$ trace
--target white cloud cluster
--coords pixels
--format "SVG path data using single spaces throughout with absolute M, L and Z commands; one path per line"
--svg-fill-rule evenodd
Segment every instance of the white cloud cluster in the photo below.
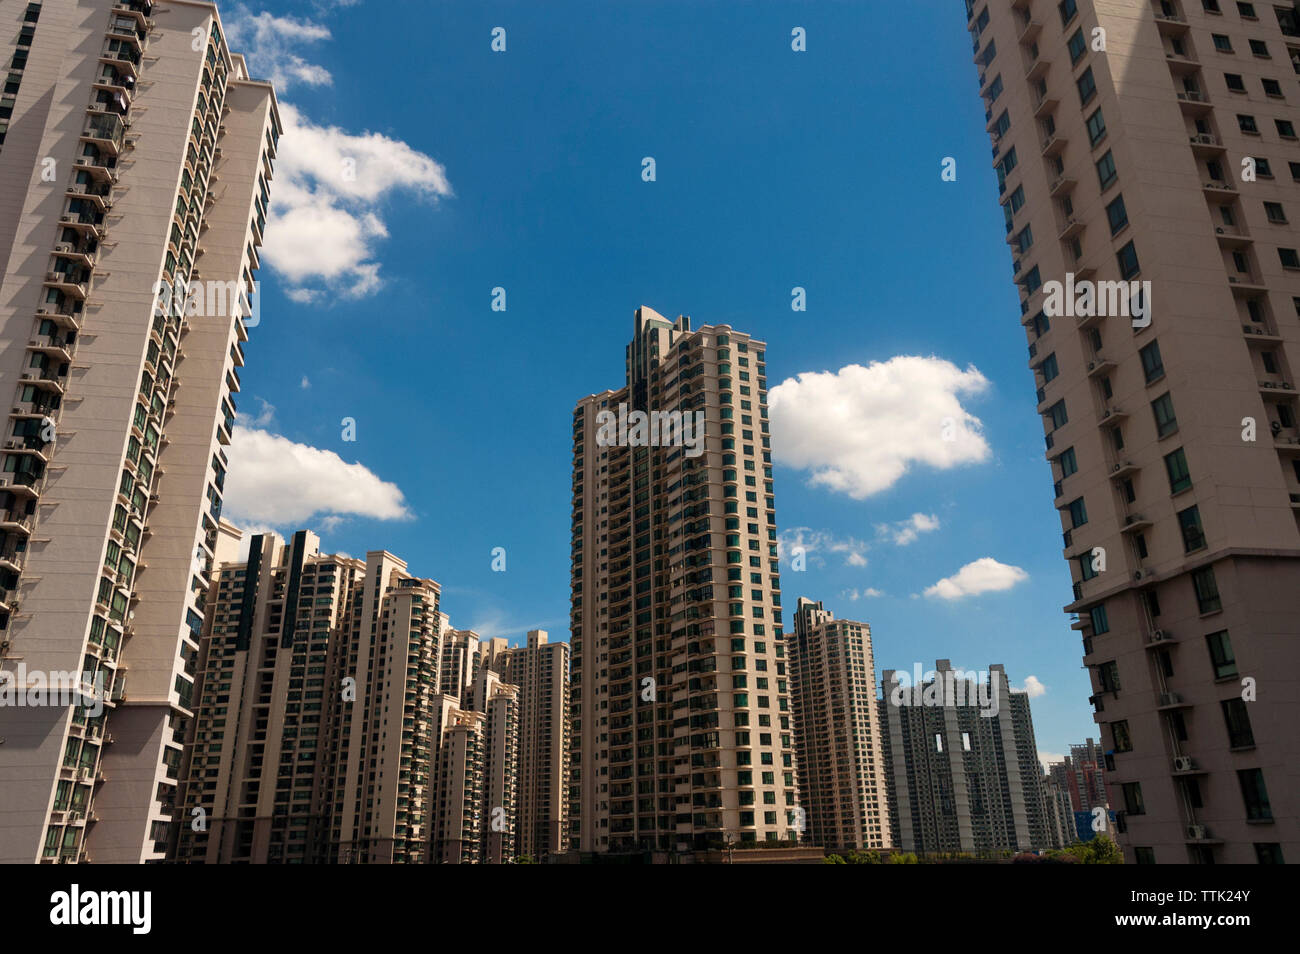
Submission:
M 861 599 L 867 599 L 883 597 L 886 593 L 873 587 L 867 587 L 861 589 L 851 588 L 842 592 L 840 597 L 851 602 L 855 602 Z
M 891 539 L 894 544 L 900 546 L 905 546 L 915 541 L 921 533 L 931 532 L 939 528 L 940 522 L 936 516 L 917 512 L 906 520 L 890 524 L 880 524 L 876 526 L 877 535 L 882 538 Z
M 781 559 L 789 559 L 794 548 L 802 548 L 805 555 L 819 565 L 824 565 L 824 560 L 819 554 L 828 553 L 843 556 L 845 564 L 854 567 L 864 567 L 868 564 L 865 554 L 868 549 L 868 544 L 850 537 L 846 538 L 838 538 L 829 531 L 815 531 L 807 527 L 797 527 L 781 531 L 778 537 L 778 554 Z
M 982 422 L 963 407 L 960 398 L 985 393 L 990 382 L 973 365 L 963 371 L 951 362 L 935 357 L 897 356 L 884 362 L 846 366 L 838 371 L 807 372 L 782 382 L 770 391 L 771 426 L 777 462 L 812 472 L 811 482 L 860 500 L 890 488 L 913 466 L 921 465 L 943 470 L 987 460 L 992 453 L 982 433 Z
M 353 134 L 335 126 L 319 126 L 288 102 L 279 102 L 283 129 L 277 152 L 275 181 L 262 251 L 266 263 L 289 282 L 285 294 L 298 303 L 310 303 L 334 294 L 355 298 L 372 292 L 381 285 L 380 265 L 375 259 L 375 245 L 390 233 L 380 214 L 383 202 L 401 191 L 432 201 L 452 194 L 444 166 L 404 142 L 375 132 Z M 326 86 L 333 82 L 328 70 L 305 60 L 294 48 L 333 38 L 330 29 L 318 23 L 265 13 L 253 14 L 241 6 L 226 25 L 232 47 L 246 53 L 253 75 L 269 77 L 281 94 L 295 85 Z
M 229 451 L 230 465 L 224 492 L 224 513 L 236 524 L 298 528 L 314 519 L 316 528 L 330 530 L 349 515 L 384 520 L 399 520 L 411 517 L 402 492 L 394 483 L 384 481 L 360 463 L 347 463 L 334 452 L 302 444 L 264 430 L 236 426 Z
M 990 557 L 984 557 L 965 565 L 955 574 L 940 580 L 925 590 L 924 595 L 929 598 L 936 598 L 950 601 L 987 592 L 1007 590 L 1028 578 L 1028 572 L 1018 567 L 1001 563 Z

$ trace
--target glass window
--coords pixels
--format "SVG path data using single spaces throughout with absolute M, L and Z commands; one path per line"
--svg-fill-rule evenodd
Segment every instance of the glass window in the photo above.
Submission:
M 1172 494 L 1176 494 L 1191 488 L 1192 484 L 1183 448 L 1179 448 L 1164 458 Z

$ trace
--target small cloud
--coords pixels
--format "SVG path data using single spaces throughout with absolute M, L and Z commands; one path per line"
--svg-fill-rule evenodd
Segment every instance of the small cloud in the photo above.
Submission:
M 923 591 L 926 597 L 950 600 L 990 592 L 1007 590 L 1028 579 L 1028 573 L 1019 567 L 1003 564 L 990 557 L 984 557 L 963 566 L 956 574 L 940 580 Z
M 869 599 L 883 597 L 886 593 L 873 587 L 869 587 L 860 589 L 854 588 L 846 590 L 841 593 L 841 597 L 851 602 L 855 602 L 861 599 Z
M 1030 698 L 1036 698 L 1043 695 L 1047 692 L 1047 688 L 1035 675 L 1028 675 L 1023 685 L 1016 690 L 1023 692 Z
M 300 388 L 305 390 L 311 388 L 311 383 L 309 379 L 306 375 L 303 375 L 300 384 Z
M 241 420 L 239 425 L 253 428 L 264 429 L 271 425 L 274 419 L 275 409 L 274 405 L 259 397 L 253 398 L 261 404 L 258 413 L 250 417 L 246 421 Z M 244 417 L 237 414 L 237 417 Z
M 936 516 L 923 514 L 918 512 L 913 514 L 909 519 L 892 524 L 878 524 L 876 528 L 878 537 L 891 539 L 894 544 L 900 546 L 905 546 L 915 541 L 921 533 L 930 532 L 939 529 L 940 521 Z
M 868 561 L 864 553 L 869 549 L 869 545 L 852 537 L 838 538 L 829 531 L 815 531 L 807 527 L 799 527 L 782 531 L 778 538 L 778 554 L 780 559 L 788 559 L 794 548 L 802 548 L 806 556 L 811 557 L 816 566 L 824 566 L 826 561 L 818 554 L 827 553 L 842 555 L 846 565 L 856 567 L 865 567 Z

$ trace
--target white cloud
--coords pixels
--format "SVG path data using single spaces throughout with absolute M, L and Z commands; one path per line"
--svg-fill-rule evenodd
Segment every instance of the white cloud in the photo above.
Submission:
M 773 441 L 779 463 L 812 471 L 811 482 L 860 500 L 892 487 L 912 466 L 921 465 L 943 470 L 987 460 L 992 453 L 982 433 L 982 422 L 963 407 L 959 398 L 985 393 L 989 381 L 972 365 L 964 371 L 948 361 L 935 357 L 897 356 L 885 362 L 847 366 L 836 372 L 805 372 L 774 387 L 769 395 Z
M 872 587 L 867 587 L 862 589 L 853 588 L 846 590 L 841 593 L 841 597 L 855 603 L 860 599 L 867 599 L 883 597 L 886 594 L 882 591 Z
M 317 43 L 331 38 L 331 31 L 326 27 L 307 20 L 299 20 L 292 17 L 278 17 L 266 12 L 251 14 L 246 7 L 240 6 L 226 23 L 227 37 L 231 49 L 243 53 L 248 60 L 250 72 L 256 77 L 269 80 L 280 94 L 294 85 L 327 86 L 332 84 L 332 75 L 323 67 L 310 63 L 292 50 L 294 46 Z
M 891 538 L 893 543 L 899 546 L 905 546 L 915 541 L 921 533 L 937 530 L 941 524 L 936 516 L 917 512 L 906 520 L 891 524 L 880 524 L 876 527 L 878 536 L 882 538 Z
M 1040 751 L 1038 754 L 1039 761 L 1045 771 L 1049 771 L 1052 764 L 1063 762 L 1066 756 L 1062 754 L 1045 752 Z
M 382 204 L 399 191 L 434 200 L 453 194 L 443 166 L 402 141 L 372 132 L 354 134 L 338 127 L 316 125 L 291 104 L 282 100 L 278 106 L 283 128 L 277 151 L 276 174 L 262 252 L 267 263 L 289 282 L 283 293 L 296 303 L 313 304 L 332 294 L 355 298 L 372 292 L 382 284 L 374 246 L 390 234 L 380 214 Z M 323 86 L 333 83 L 329 71 L 302 58 L 295 49 L 333 39 L 329 28 L 313 21 L 251 12 L 241 5 L 226 25 L 232 47 L 246 53 L 253 75 L 268 77 L 281 93 L 295 85 Z M 351 6 L 351 0 L 341 0 L 335 6 Z
M 865 554 L 869 548 L 868 544 L 850 537 L 846 538 L 838 538 L 828 531 L 815 531 L 807 527 L 797 527 L 781 531 L 778 537 L 778 554 L 780 559 L 789 559 L 794 548 L 798 547 L 802 548 L 806 557 L 810 557 L 817 566 L 825 566 L 824 559 L 818 554 L 829 553 L 843 556 L 845 564 L 854 567 L 864 567 L 868 564 Z
M 300 386 L 301 389 L 308 389 L 311 387 L 311 383 L 307 375 L 303 375 L 301 379 Z
M 237 415 L 237 419 L 240 419 L 241 426 L 264 429 L 273 422 L 276 408 L 264 399 L 257 397 L 253 398 L 261 404 L 259 412 L 244 420 L 245 415 Z
M 1030 675 L 1026 677 L 1023 687 L 1018 687 L 1017 691 L 1024 692 L 1031 699 L 1040 697 L 1047 692 L 1047 687 L 1035 675 Z
M 353 134 L 337 127 L 315 125 L 290 104 L 281 103 L 280 113 L 284 128 L 278 151 L 276 177 L 263 249 L 267 262 L 290 282 L 289 297 L 305 304 L 321 299 L 324 284 L 330 291 L 355 298 L 373 291 L 381 285 L 379 262 L 373 261 L 376 243 L 390 234 L 378 210 L 384 201 L 399 190 L 433 200 L 453 194 L 443 166 L 404 142 L 376 133 Z
M 940 580 L 924 591 L 925 597 L 952 600 L 987 592 L 1007 590 L 1028 578 L 1028 573 L 1019 567 L 1003 564 L 990 557 L 984 557 L 963 566 L 956 574 Z
M 229 453 L 230 465 L 224 494 L 224 512 L 233 522 L 297 528 L 314 519 L 317 526 L 329 531 L 348 515 L 384 520 L 399 520 L 411 517 L 401 490 L 393 483 L 384 481 L 360 463 L 347 463 L 334 452 L 298 443 L 264 430 L 236 426 Z

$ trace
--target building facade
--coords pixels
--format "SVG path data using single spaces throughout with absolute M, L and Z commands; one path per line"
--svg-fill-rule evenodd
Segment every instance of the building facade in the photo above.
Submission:
M 804 813 L 806 842 L 830 849 L 890 848 L 891 829 L 870 628 L 866 623 L 836 619 L 820 603 L 800 598 L 796 605 L 794 634 L 787 640 L 796 753 L 799 770 L 799 801 Z
M 644 306 L 635 313 L 633 338 L 626 351 L 626 386 L 582 398 L 573 412 L 572 629 L 570 847 L 581 852 L 670 852 L 794 838 L 797 794 L 780 590 L 764 344 L 723 324 L 692 330 L 689 317 L 669 320 Z
M 9 44 L 0 131 L 0 322 L 3 326 L 0 384 L 12 397 L 0 467 L 0 669 L 12 686 L 32 674 L 79 673 L 102 689 L 104 713 L 72 705 L 0 708 L 0 774 L 7 788 L 0 810 L 0 862 L 85 861 L 131 863 L 162 860 L 168 843 L 186 721 L 192 716 L 192 682 L 215 548 L 235 400 L 280 124 L 272 88 L 251 78 L 243 58 L 228 49 L 214 4 L 180 0 L 157 6 L 145 0 L 6 2 L 0 17 Z M 162 292 L 197 287 L 198 296 Z
M 1039 764 L 1027 695 L 1011 691 L 1003 666 L 993 665 L 980 681 L 974 673 L 961 673 L 941 658 L 928 679 L 908 679 L 908 674 L 887 670 L 882 675 L 883 696 L 879 701 L 884 758 L 888 774 L 893 845 L 906 851 L 983 853 L 1053 848 L 1055 844 L 1041 787 L 1043 772 Z
M 1300 752 L 1294 725 L 1300 684 L 1277 674 L 1295 672 L 1300 657 L 1300 442 L 1296 382 L 1300 350 L 1300 232 L 1288 216 L 1298 214 L 1300 167 L 1294 103 L 1299 94 L 1300 20 L 1295 3 L 1238 3 L 1225 0 L 1018 0 L 1007 4 L 970 0 L 966 5 L 1027 340 L 1074 589 L 1067 611 L 1077 615 L 1111 794 L 1128 861 L 1274 863 L 1300 854 L 1300 789 L 1287 783 Z

